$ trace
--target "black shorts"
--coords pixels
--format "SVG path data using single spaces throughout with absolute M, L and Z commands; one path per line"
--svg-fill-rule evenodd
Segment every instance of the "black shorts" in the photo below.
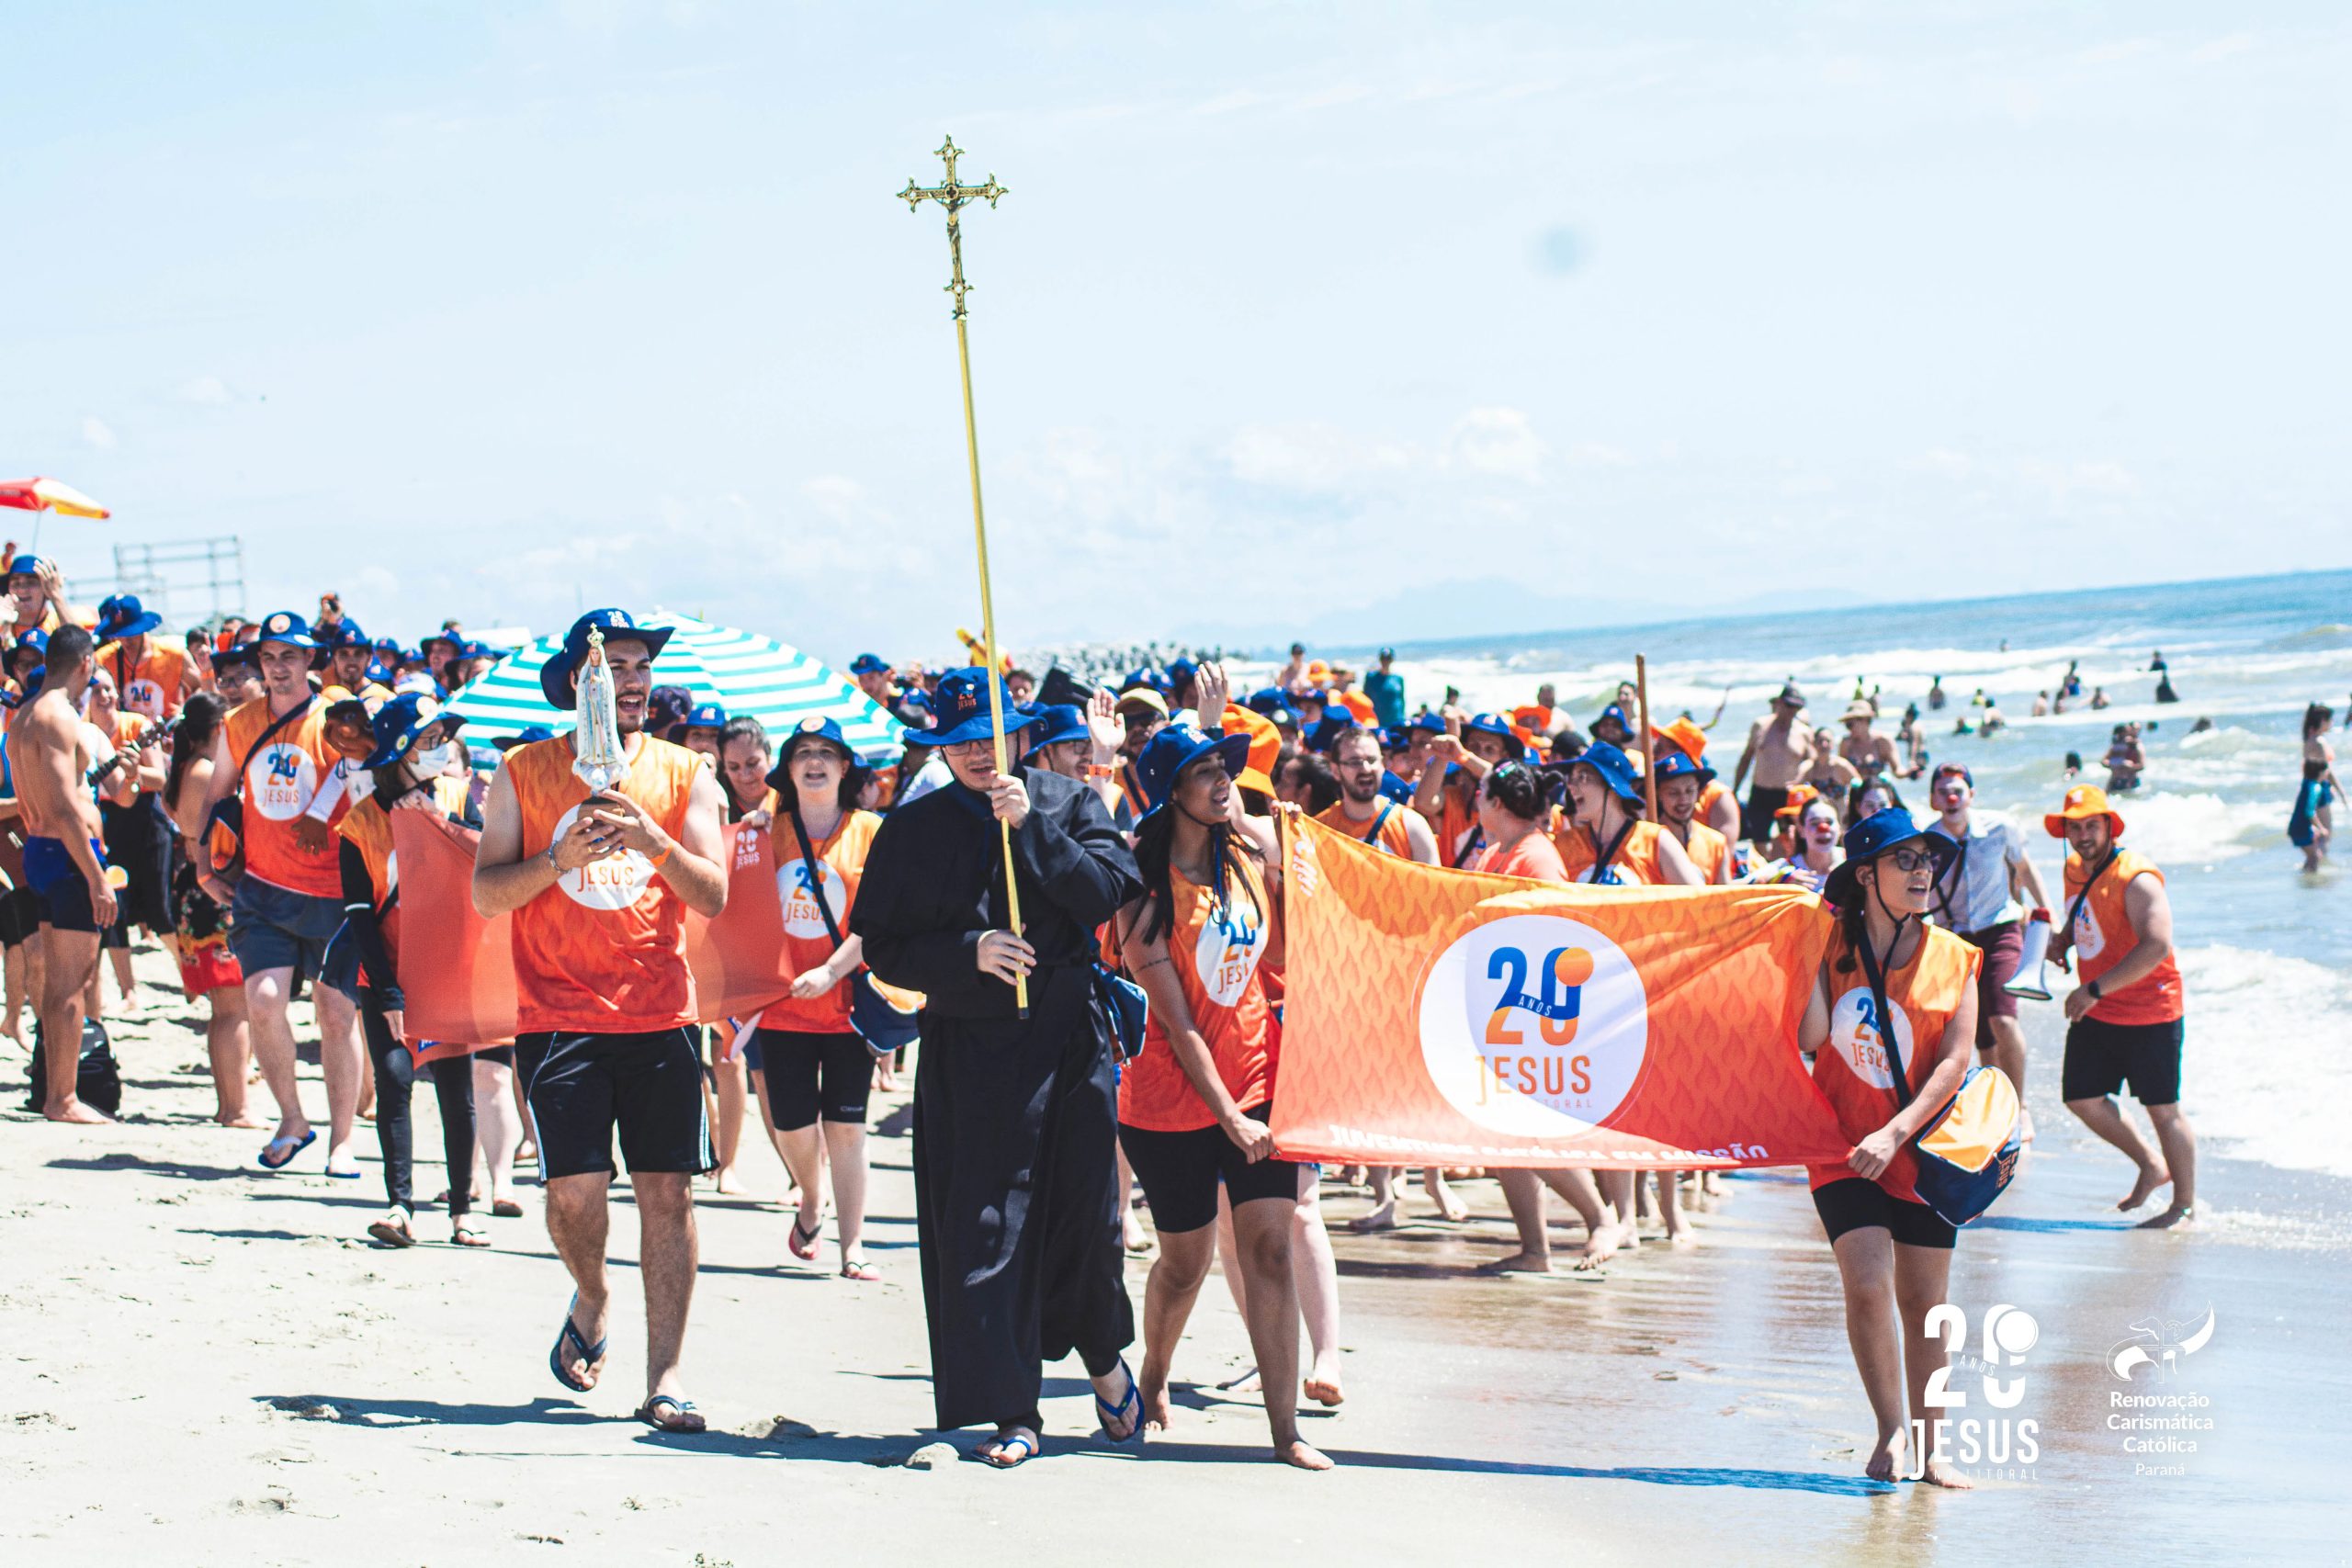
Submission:
M 134 805 L 125 807 L 106 801 L 100 804 L 107 863 L 123 866 L 129 881 L 118 893 L 120 924 L 143 926 L 151 931 L 167 931 L 173 928 L 169 893 L 169 877 L 173 831 L 155 794 L 142 794 Z
M 526 1091 L 537 1130 L 542 1178 L 613 1172 L 612 1146 L 616 1129 L 623 1160 L 630 1173 L 704 1173 L 715 1168 L 693 1025 L 639 1033 L 582 1033 L 560 1032 L 518 1037 L 518 1055 L 538 1055 Z
M 28 887 L 18 886 L 0 893 L 0 946 L 17 947 L 38 932 L 41 918 L 41 905 L 39 897 Z
M 2129 1081 L 2132 1094 L 2144 1106 L 2167 1106 L 2178 1103 L 2184 1030 L 2183 1020 L 2144 1024 L 2119 1024 L 2086 1016 L 2072 1022 L 2067 1032 L 2062 1071 L 2062 1098 L 2069 1101 L 2112 1097 Z
M 1955 1247 L 1957 1229 L 1923 1203 L 1896 1198 L 1877 1182 L 1856 1176 L 1838 1179 L 1814 1190 L 1811 1195 L 1830 1242 L 1849 1232 L 1871 1226 L 1884 1227 L 1897 1244 L 1951 1251 Z
M 1142 1185 L 1156 1229 L 1166 1235 L 1195 1231 L 1216 1220 L 1218 1181 L 1222 1180 L 1234 1206 L 1263 1198 L 1297 1201 L 1302 1167 L 1272 1156 L 1250 1165 L 1219 1126 L 1180 1132 L 1149 1131 L 1121 1124 L 1119 1139 L 1137 1182 Z M 1266 1121 L 1264 1105 L 1245 1109 L 1243 1115 L 1262 1123 Z
M 1743 804 L 1740 828 L 1742 837 L 1760 845 L 1770 839 L 1773 831 L 1775 813 L 1787 803 L 1790 792 L 1786 787 L 1771 788 L 1755 784 L 1751 789 L 1747 800 Z
M 762 1029 L 755 1030 L 752 1043 L 757 1049 L 764 1077 L 772 1122 L 779 1131 L 797 1131 L 820 1122 L 862 1125 L 866 1122 L 876 1057 L 854 1032 L 824 1033 Z

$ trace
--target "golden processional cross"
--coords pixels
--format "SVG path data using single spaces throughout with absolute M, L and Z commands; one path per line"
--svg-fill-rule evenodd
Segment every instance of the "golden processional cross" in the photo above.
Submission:
M 965 297 L 971 288 L 966 280 L 961 256 L 960 209 L 982 198 L 993 209 L 1005 191 L 990 174 L 984 185 L 958 184 L 956 166 L 962 152 L 948 136 L 936 154 L 944 162 L 944 179 L 938 186 L 919 186 L 911 177 L 899 196 L 914 213 L 928 199 L 944 208 L 951 256 L 951 282 L 944 288 L 953 297 L 971 490 L 974 512 L 985 652 L 995 768 L 1001 776 L 1007 773 L 1001 659 L 995 629 L 970 369 Z M 1016 935 L 1022 927 L 1012 852 L 1010 824 L 1002 824 L 1008 922 Z M 1028 1016 L 1025 977 L 1015 979 L 1016 1001 L 1020 1017 Z

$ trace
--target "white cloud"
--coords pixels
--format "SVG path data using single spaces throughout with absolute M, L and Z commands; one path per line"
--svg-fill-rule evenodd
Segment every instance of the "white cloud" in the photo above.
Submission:
M 216 377 L 208 375 L 195 378 L 182 383 L 175 389 L 172 395 L 175 400 L 202 407 L 225 407 L 234 400 L 234 395 L 225 382 Z
M 1415 456 L 1407 446 L 1361 437 L 1332 423 L 1318 421 L 1280 425 L 1248 425 L 1236 430 L 1224 455 L 1232 476 L 1247 483 L 1303 491 L 1328 492 L 1351 490 L 1374 474 L 1394 474 L 1415 465 Z
M 85 446 L 96 450 L 110 450 L 118 446 L 117 434 L 106 423 L 95 416 L 85 416 L 81 423 L 81 438 Z
M 1451 460 L 1475 472 L 1508 478 L 1532 484 L 1541 481 L 1544 444 L 1532 429 L 1525 412 L 1506 406 L 1472 409 L 1456 421 L 1449 435 L 1448 448 Z

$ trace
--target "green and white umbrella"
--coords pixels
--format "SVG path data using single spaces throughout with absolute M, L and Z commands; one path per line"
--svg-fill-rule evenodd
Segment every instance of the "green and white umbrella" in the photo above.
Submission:
M 655 664 L 655 683 L 686 687 L 695 703 L 717 702 L 732 716 L 754 716 L 778 739 L 810 716 L 833 718 L 858 756 L 874 761 L 894 760 L 901 747 L 904 727 L 864 694 L 854 682 L 806 654 L 775 639 L 660 610 L 641 619 L 642 626 L 675 629 Z M 539 671 L 562 644 L 560 634 L 538 637 L 458 693 L 448 706 L 469 721 L 461 736 L 478 749 L 536 724 L 567 732 L 574 724 L 571 711 L 550 709 L 539 686 Z

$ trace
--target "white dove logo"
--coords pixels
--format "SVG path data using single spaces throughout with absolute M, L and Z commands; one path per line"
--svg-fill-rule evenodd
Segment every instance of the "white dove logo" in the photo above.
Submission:
M 2151 1316 L 2130 1325 L 2136 1336 L 2119 1344 L 2109 1352 L 2109 1364 L 2115 1377 L 2132 1382 L 2143 1368 L 2154 1368 L 2156 1381 L 2168 1380 L 2177 1371 L 2177 1361 L 2199 1349 L 2212 1338 L 2216 1325 L 2215 1312 L 2210 1305 L 2200 1320 L 2184 1332 L 2183 1324 Z

